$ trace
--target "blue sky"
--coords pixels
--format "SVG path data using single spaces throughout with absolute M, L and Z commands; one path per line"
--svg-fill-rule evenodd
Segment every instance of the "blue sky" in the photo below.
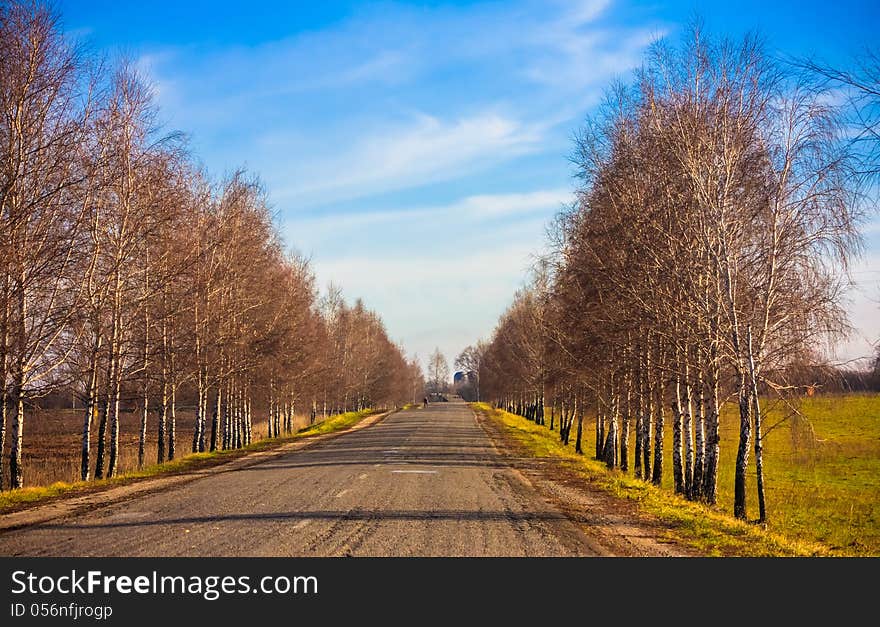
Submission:
M 312 259 L 320 284 L 335 282 L 349 298 L 359 296 L 382 316 L 391 336 L 423 359 L 438 345 L 451 361 L 463 347 L 489 334 L 543 244 L 546 223 L 572 194 L 571 137 L 612 80 L 630 73 L 651 41 L 661 36 L 678 37 L 694 15 L 701 15 L 710 31 L 736 36 L 754 28 L 764 35 L 772 53 L 793 56 L 811 55 L 844 66 L 864 45 L 877 45 L 880 2 L 699 2 L 553 1 L 377 3 L 331 2 L 137 2 L 77 0 L 58 3 L 66 29 L 96 50 L 129 55 L 153 83 L 165 128 L 188 132 L 194 152 L 216 176 L 244 165 L 262 177 L 287 242 Z M 867 226 L 865 256 L 855 264 L 849 305 L 856 332 L 837 352 L 841 360 L 867 355 L 880 335 L 880 227 L 875 215 Z

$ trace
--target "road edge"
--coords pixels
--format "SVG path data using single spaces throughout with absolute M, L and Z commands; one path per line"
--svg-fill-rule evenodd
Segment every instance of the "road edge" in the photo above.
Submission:
M 554 457 L 540 458 L 532 455 L 508 433 L 502 422 L 469 404 L 475 419 L 509 467 L 540 496 L 553 505 L 587 535 L 600 555 L 628 557 L 669 557 L 673 558 L 704 557 L 702 553 L 675 538 L 662 533 L 657 520 L 641 511 L 633 504 L 605 492 L 584 481 L 565 466 L 564 460 Z M 575 501 L 590 504 L 589 510 L 580 509 Z M 544 464 L 552 465 L 555 473 L 549 473 Z M 591 521 L 583 520 L 588 510 Z

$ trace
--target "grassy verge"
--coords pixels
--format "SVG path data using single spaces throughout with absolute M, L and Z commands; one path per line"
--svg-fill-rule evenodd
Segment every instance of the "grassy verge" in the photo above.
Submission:
M 357 412 L 347 412 L 316 423 L 298 430 L 296 434 L 291 439 L 293 439 L 337 431 L 348 428 L 352 426 L 367 416 L 374 414 L 377 410 L 364 410 Z
M 815 556 L 832 554 L 828 547 L 820 543 L 790 538 L 738 520 L 714 508 L 702 504 L 690 502 L 667 491 L 626 475 L 617 470 L 609 470 L 603 463 L 575 453 L 573 444 L 566 447 L 559 441 L 558 434 L 518 416 L 492 408 L 484 403 L 472 403 L 473 407 L 491 419 L 498 421 L 505 427 L 506 432 L 532 456 L 558 458 L 568 468 L 584 478 L 591 485 L 613 496 L 634 502 L 640 512 L 660 520 L 668 526 L 670 538 L 709 556 Z
M 155 464 L 135 471 L 124 473 L 113 478 L 89 481 L 65 482 L 56 482 L 49 486 L 31 487 L 0 492 L 0 514 L 19 509 L 58 497 L 85 494 L 100 491 L 114 486 L 125 485 L 160 475 L 169 475 L 222 464 L 253 452 L 272 449 L 289 442 L 308 437 L 347 429 L 369 415 L 375 414 L 377 410 L 364 410 L 357 412 L 348 412 L 340 414 L 301 429 L 292 435 L 275 438 L 263 438 L 243 448 L 201 453 L 192 453 L 162 464 Z

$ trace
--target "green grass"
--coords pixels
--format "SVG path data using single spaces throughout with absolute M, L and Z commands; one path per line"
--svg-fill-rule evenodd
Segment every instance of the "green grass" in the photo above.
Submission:
M 369 415 L 375 414 L 377 410 L 365 410 L 357 412 L 348 412 L 334 416 L 301 429 L 292 435 L 275 438 L 263 438 L 243 448 L 209 452 L 188 454 L 177 459 L 160 464 L 155 464 L 108 479 L 71 482 L 57 482 L 48 486 L 30 487 L 0 492 L 0 513 L 5 513 L 57 497 L 89 493 L 120 485 L 124 485 L 160 475 L 168 475 L 220 464 L 256 451 L 267 450 L 298 439 L 342 430 L 350 427 Z
M 880 395 L 852 394 L 804 398 L 799 406 L 800 417 L 778 403 L 768 403 L 766 425 L 780 424 L 769 432 L 765 440 L 765 479 L 769 529 L 785 534 L 827 544 L 833 554 L 851 556 L 880 555 Z M 732 511 L 734 466 L 738 436 L 738 415 L 732 406 L 722 417 L 722 453 L 719 472 L 719 501 L 725 509 Z M 753 459 L 751 459 L 748 489 L 750 515 L 757 516 Z
M 812 539 L 784 534 L 738 520 L 718 508 L 691 502 L 677 496 L 669 490 L 656 487 L 616 470 L 610 470 L 602 463 L 575 452 L 573 442 L 567 447 L 561 444 L 556 431 L 552 432 L 521 417 L 481 404 L 472 405 L 490 418 L 500 421 L 510 435 L 535 457 L 549 457 L 561 459 L 566 467 L 581 475 L 590 484 L 614 496 L 635 502 L 640 512 L 659 519 L 668 526 L 670 539 L 676 540 L 706 555 L 769 556 L 806 556 L 835 554 L 831 547 Z M 584 451 L 592 451 L 594 439 L 585 438 Z

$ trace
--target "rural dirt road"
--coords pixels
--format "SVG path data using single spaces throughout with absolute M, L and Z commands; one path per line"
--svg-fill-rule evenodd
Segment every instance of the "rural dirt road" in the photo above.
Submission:
M 373 426 L 341 435 L 245 468 L 212 473 L 187 483 L 59 519 L 0 533 L 0 555 L 107 556 L 584 556 L 597 555 L 681 555 L 681 549 L 659 540 L 663 532 L 621 510 L 613 499 L 569 486 L 538 461 L 518 457 L 505 445 L 497 427 L 474 415 L 466 403 L 453 401 L 395 413 Z

